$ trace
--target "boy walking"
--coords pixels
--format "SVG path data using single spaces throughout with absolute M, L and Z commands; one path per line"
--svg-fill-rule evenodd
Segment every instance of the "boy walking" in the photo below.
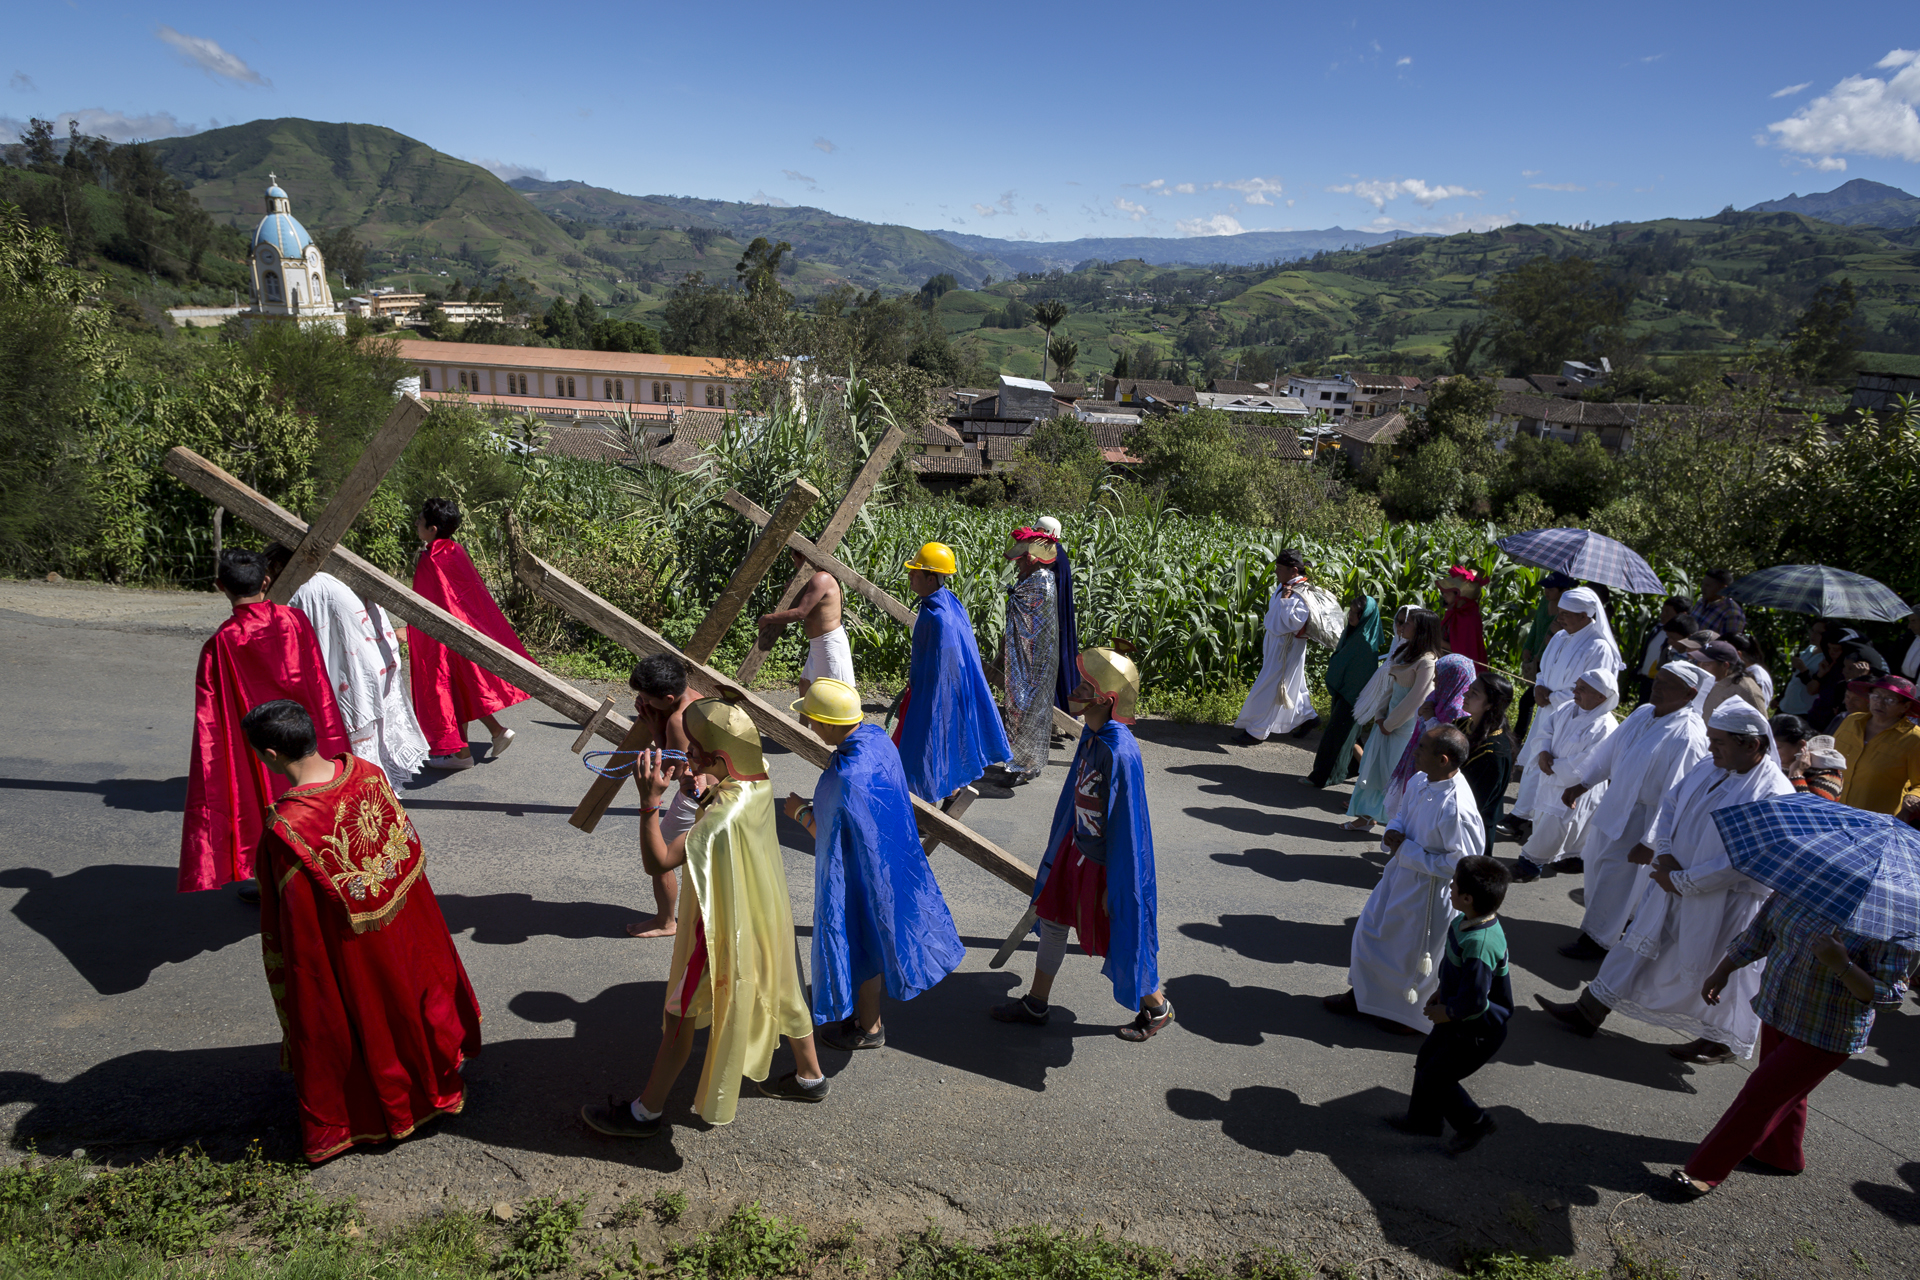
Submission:
M 1440 968 L 1440 984 L 1424 1011 L 1434 1025 L 1419 1051 L 1407 1115 L 1388 1118 L 1388 1124 L 1402 1133 L 1439 1137 L 1448 1122 L 1456 1130 L 1446 1147 L 1453 1154 L 1465 1153 L 1498 1129 L 1494 1119 L 1467 1094 L 1460 1082 L 1488 1062 L 1504 1042 L 1513 1004 L 1506 939 L 1497 915 L 1510 882 L 1510 872 L 1493 858 L 1476 855 L 1460 859 L 1451 884 L 1452 905 L 1459 913 L 1450 926 Z

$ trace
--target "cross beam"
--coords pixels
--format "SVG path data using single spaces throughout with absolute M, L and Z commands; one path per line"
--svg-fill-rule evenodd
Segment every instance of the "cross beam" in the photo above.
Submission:
M 319 571 L 425 420 L 429 408 L 414 395 L 402 394 L 385 423 L 365 447 L 346 479 L 311 526 L 269 592 L 269 600 L 285 606 L 295 591 Z

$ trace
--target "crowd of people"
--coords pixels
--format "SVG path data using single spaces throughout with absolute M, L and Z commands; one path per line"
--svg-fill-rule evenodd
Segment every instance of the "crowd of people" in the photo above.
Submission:
M 1354 927 L 1347 987 L 1325 1007 L 1422 1041 L 1402 1129 L 1468 1152 L 1498 1129 L 1460 1083 L 1499 1052 L 1514 1005 L 1501 910 L 1511 887 L 1555 874 L 1584 874 L 1584 918 L 1562 954 L 1600 967 L 1573 1002 L 1537 1001 L 1556 1022 L 1590 1037 L 1615 1013 L 1691 1036 L 1667 1052 L 1702 1067 L 1762 1055 L 1739 1098 L 1674 1181 L 1684 1195 L 1705 1194 L 1745 1157 L 1797 1171 L 1808 1092 L 1865 1040 L 1876 1009 L 1898 1003 L 1919 955 L 1913 939 L 1877 940 L 1837 930 L 1735 870 L 1713 814 L 1793 793 L 1920 820 L 1920 694 L 1856 632 L 1816 619 L 1777 692 L 1723 572 L 1708 574 L 1701 600 L 1667 599 L 1657 627 L 1629 652 L 1613 634 L 1607 588 L 1548 574 L 1514 677 L 1488 660 L 1477 570 L 1453 565 L 1435 581 L 1440 610 L 1404 603 L 1384 628 L 1381 601 L 1358 594 L 1341 609 L 1299 552 L 1279 553 L 1263 665 L 1236 723 L 1245 743 L 1320 730 L 1308 784 L 1353 783 L 1343 830 L 1380 836 L 1387 862 Z M 656 913 L 627 932 L 673 939 L 660 1046 L 638 1092 L 581 1107 L 584 1123 L 615 1138 L 654 1136 L 701 1027 L 709 1030 L 693 1111 L 711 1124 L 732 1121 L 743 1079 L 775 1099 L 818 1103 L 830 1090 L 819 1054 L 884 1048 L 883 1000 L 913 1000 L 960 966 L 966 951 L 920 844 L 913 801 L 947 807 L 966 789 L 1003 797 L 1043 776 L 1063 710 L 1082 725 L 1041 853 L 1027 918 L 1039 943 L 1027 989 L 986 1011 L 998 1022 L 1040 1027 L 1069 942 L 1102 961 L 1130 1043 L 1149 1042 L 1175 1019 L 1160 976 L 1154 840 L 1134 723 L 1141 674 L 1123 646 L 1079 648 L 1069 554 L 1056 521 L 1013 530 L 1003 647 L 989 664 L 950 578 L 960 570 L 953 548 L 929 542 L 904 564 L 918 604 L 907 680 L 890 735 L 864 712 L 835 578 L 798 554 L 795 605 L 758 619 L 762 648 L 798 623 L 808 644 L 793 712 L 832 752 L 810 798 L 791 792 L 778 807 L 814 838 L 812 953 L 804 980 L 759 728 L 743 706 L 694 693 L 680 657 L 656 653 L 633 668 L 634 711 L 652 742 L 630 760 L 641 803 L 637 854 L 654 887 Z M 301 582 L 284 607 L 267 598 L 290 553 L 223 552 L 218 581 L 234 612 L 202 649 L 180 888 L 199 891 L 235 882 L 261 912 L 263 946 L 310 1159 L 393 1138 L 465 1105 L 460 1065 L 479 1048 L 480 1008 L 425 877 L 420 840 L 396 794 L 416 768 L 471 769 L 470 724 L 482 723 L 496 758 L 515 737 L 495 717 L 526 695 L 414 628 L 404 653 L 383 614 L 324 572 Z M 423 506 L 415 591 L 515 652 L 526 653 L 458 542 L 459 509 L 441 498 Z M 1309 694 L 1306 657 L 1312 644 L 1329 647 L 1324 719 Z M 770 1080 L 783 1037 L 795 1069 Z M 1920 670 L 1920 621 L 1901 667 Z M 1519 845 L 1511 867 L 1493 856 L 1499 839 Z

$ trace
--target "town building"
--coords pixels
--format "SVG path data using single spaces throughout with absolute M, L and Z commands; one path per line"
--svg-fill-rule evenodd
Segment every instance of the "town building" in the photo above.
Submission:
M 515 410 L 529 409 L 548 417 L 575 418 L 625 412 L 638 416 L 671 417 L 686 409 L 721 413 L 739 409 L 746 382 L 741 370 L 727 361 L 714 358 L 448 342 L 407 338 L 399 339 L 399 355 L 414 366 L 425 399 L 465 397 Z
M 301 223 L 293 216 L 289 197 L 271 173 L 265 195 L 266 211 L 250 243 L 250 282 L 253 305 L 241 318 L 287 320 L 300 324 L 322 324 L 344 332 L 344 316 L 334 301 L 327 279 L 323 255 Z
M 1288 379 L 1286 395 L 1302 402 L 1308 411 L 1323 411 L 1336 420 L 1353 413 L 1355 396 L 1359 393 L 1354 384 L 1343 377 L 1322 378 L 1301 376 L 1293 376 Z

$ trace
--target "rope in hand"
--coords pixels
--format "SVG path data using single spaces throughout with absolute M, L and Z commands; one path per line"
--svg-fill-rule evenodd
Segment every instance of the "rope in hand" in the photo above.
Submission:
M 623 780 L 631 775 L 635 767 L 640 751 L 628 750 L 585 751 L 581 758 L 584 766 L 604 778 Z M 662 760 L 684 762 L 688 759 L 685 752 L 670 749 L 662 749 L 658 753 Z M 596 763 L 596 759 L 611 760 L 615 755 L 629 758 L 617 765 Z

